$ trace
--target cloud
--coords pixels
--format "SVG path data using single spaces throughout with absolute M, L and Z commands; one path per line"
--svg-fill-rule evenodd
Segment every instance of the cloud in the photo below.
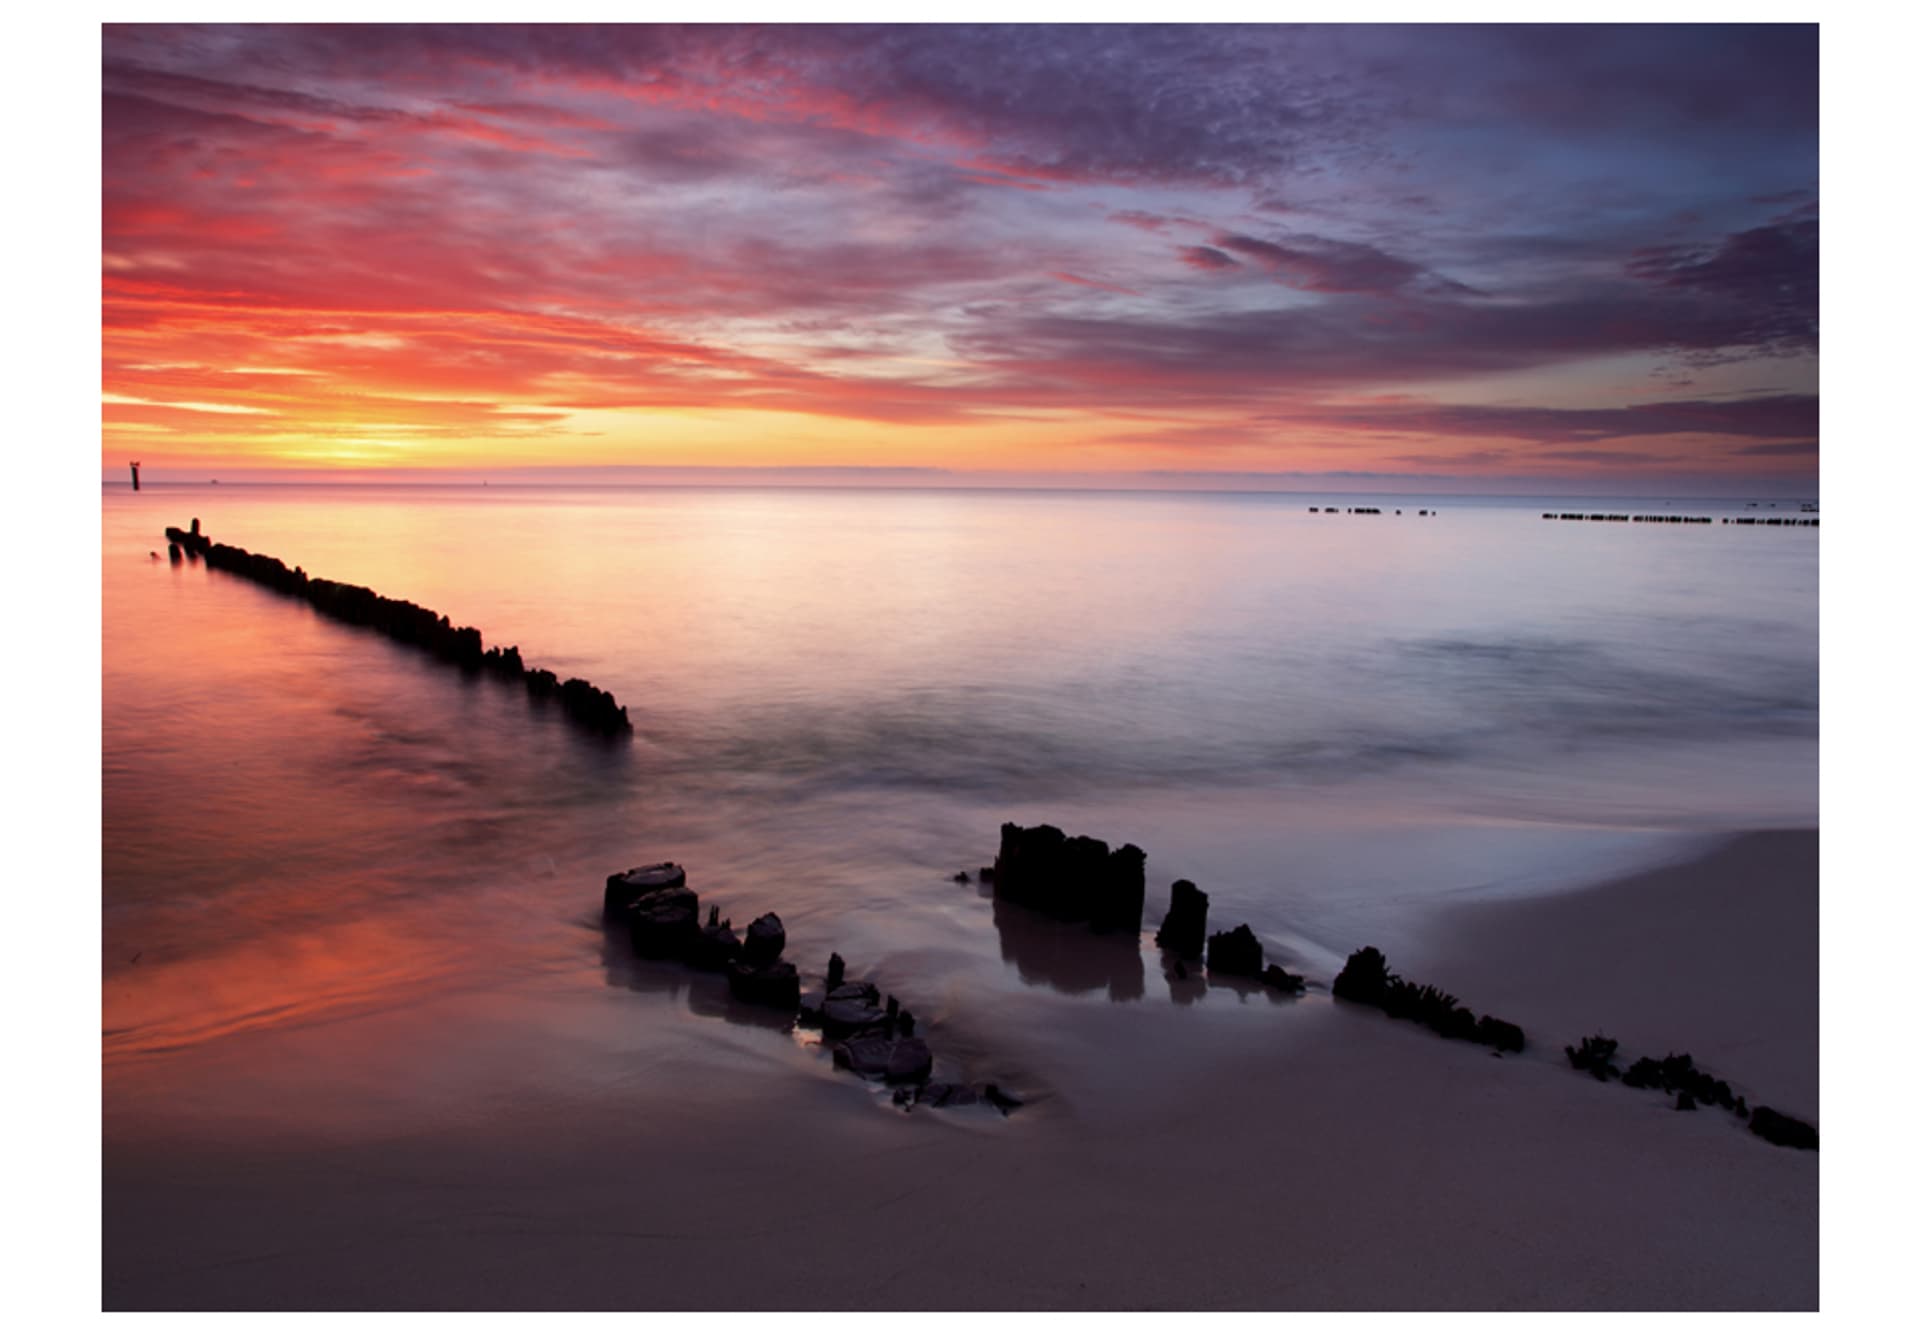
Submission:
M 1659 463 L 1671 461 L 1670 457 L 1635 451 L 1591 450 L 1552 450 L 1538 456 L 1548 459 L 1561 461 L 1608 465 L 1618 465 Z
M 1230 255 L 1213 247 L 1201 245 L 1181 247 L 1179 253 L 1183 262 L 1190 266 L 1204 270 L 1217 271 L 1239 268 L 1241 264 Z
M 1308 419 L 1320 424 L 1425 435 L 1514 438 L 1543 443 L 1567 443 L 1651 436 L 1720 435 L 1764 438 L 1809 436 L 1818 432 L 1819 400 L 1813 395 L 1778 394 L 1727 400 L 1679 400 L 1655 401 L 1614 408 L 1577 409 L 1408 403 L 1369 405 L 1313 412 Z M 1769 452 L 1787 452 L 1777 447 L 1764 447 Z
M 1113 439 L 1120 421 L 1213 420 L 1169 448 L 1286 451 L 1309 426 L 1326 448 L 1423 449 L 1414 439 L 1572 446 L 1665 435 L 1804 442 L 1819 434 L 1814 400 L 1730 409 L 1716 396 L 1754 382 L 1720 367 L 1759 355 L 1781 358 L 1780 385 L 1809 386 L 1817 347 L 1817 149 L 1812 29 L 1210 26 L 109 26 L 103 35 L 103 350 L 109 391 L 155 403 L 234 405 L 232 429 L 265 412 L 323 432 L 353 419 L 502 432 L 553 410 L 753 409 L 909 424 L 1098 420 L 1084 438 Z M 1699 380 L 1690 399 L 1620 405 L 1631 368 L 1659 361 Z M 275 397 L 213 367 L 284 367 Z M 1464 406 L 1480 377 L 1502 377 L 1498 406 Z M 1386 390 L 1448 403 L 1385 405 Z M 166 409 L 119 404 L 115 419 Z
M 1820 452 L 1817 439 L 1743 446 L 1733 451 L 1736 455 L 1764 457 L 1795 457 L 1816 455 Z
M 1728 304 L 1742 316 L 1739 330 L 1729 335 L 1744 343 L 1785 350 L 1813 347 L 1816 343 L 1819 288 L 1819 226 L 1816 218 L 1755 227 L 1732 234 L 1713 246 L 1665 246 L 1642 249 L 1629 260 L 1628 271 L 1635 278 Z
M 1423 276 L 1422 267 L 1366 244 L 1302 235 L 1289 245 L 1238 234 L 1216 236 L 1216 246 L 1244 255 L 1291 286 L 1310 291 L 1337 293 L 1390 293 L 1399 291 Z

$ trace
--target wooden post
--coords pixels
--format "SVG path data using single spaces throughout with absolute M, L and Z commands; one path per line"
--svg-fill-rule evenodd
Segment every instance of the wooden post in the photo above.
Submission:
M 131 462 L 130 467 L 132 478 L 132 489 L 137 493 L 140 489 L 140 484 L 139 471 L 141 464 L 138 462 Z

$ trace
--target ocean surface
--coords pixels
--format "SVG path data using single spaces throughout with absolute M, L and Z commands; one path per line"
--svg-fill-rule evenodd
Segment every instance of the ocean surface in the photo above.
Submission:
M 1215 930 L 1247 920 L 1279 960 L 1323 979 L 1360 943 L 1406 944 L 1432 911 L 1465 898 L 1552 892 L 1690 852 L 1717 831 L 1817 824 L 1818 529 L 1542 522 L 1541 511 L 1795 515 L 1786 502 L 1078 492 L 149 485 L 103 489 L 103 1051 L 108 1077 L 238 1037 L 408 1009 L 462 991 L 499 1010 L 618 1000 L 621 1033 L 676 1032 L 675 1060 L 823 1061 L 677 970 L 633 964 L 596 922 L 608 872 L 670 858 L 737 923 L 777 909 L 803 971 L 837 950 L 931 1020 L 950 1073 L 987 1076 L 1007 1034 L 1073 1006 L 1191 1004 L 1225 1015 L 1250 1009 L 1249 994 L 1165 975 L 1157 952 L 1086 944 L 952 879 L 993 859 L 1001 821 L 1047 822 L 1147 849 L 1149 932 L 1176 877 L 1210 892 Z M 629 707 L 635 736 L 614 745 L 577 733 L 515 686 L 474 678 L 201 564 L 168 565 L 162 527 L 195 519 L 215 538 L 433 608 L 563 676 L 583 675 Z M 1328 504 L 1380 506 L 1380 516 L 1309 513 Z

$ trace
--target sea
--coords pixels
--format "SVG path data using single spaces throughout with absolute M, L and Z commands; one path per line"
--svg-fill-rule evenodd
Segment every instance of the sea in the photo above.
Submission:
M 1274 959 L 1323 983 L 1359 944 L 1406 945 L 1455 902 L 1560 892 L 1691 853 L 1731 830 L 1818 825 L 1818 528 L 1722 524 L 1737 517 L 1803 517 L 1792 501 L 1023 490 L 166 484 L 102 489 L 102 1047 L 108 1077 L 235 1041 L 407 1010 L 463 993 L 495 1012 L 587 1001 L 626 1035 L 654 1026 L 695 1036 L 674 1049 L 697 1068 L 703 1033 L 728 1032 L 732 1059 L 811 1060 L 798 1039 L 668 965 L 637 965 L 597 918 L 609 872 L 670 859 L 737 925 L 774 910 L 804 973 L 837 951 L 933 1022 L 944 1059 L 983 1069 L 1010 1027 L 1041 1030 L 1060 1007 L 1182 1004 L 1245 1012 L 1250 996 L 1166 970 L 1149 940 L 1175 878 L 1209 892 L 1215 930 L 1247 921 Z M 210 537 L 433 608 L 539 665 L 614 692 L 635 730 L 617 742 L 581 733 L 518 687 L 475 677 L 198 562 L 169 563 L 162 528 L 198 520 Z M 1088 951 L 1082 936 L 993 901 L 979 881 L 1005 822 L 1052 824 L 1147 851 L 1148 939 Z M 1545 521 L 1561 512 L 1711 516 L 1705 525 Z

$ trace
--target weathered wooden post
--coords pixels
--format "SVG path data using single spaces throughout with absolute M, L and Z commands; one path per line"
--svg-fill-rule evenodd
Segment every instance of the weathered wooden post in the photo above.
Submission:
M 132 479 L 132 489 L 137 493 L 140 489 L 140 485 L 139 470 L 141 466 L 140 462 L 135 461 L 130 463 L 130 467 Z

